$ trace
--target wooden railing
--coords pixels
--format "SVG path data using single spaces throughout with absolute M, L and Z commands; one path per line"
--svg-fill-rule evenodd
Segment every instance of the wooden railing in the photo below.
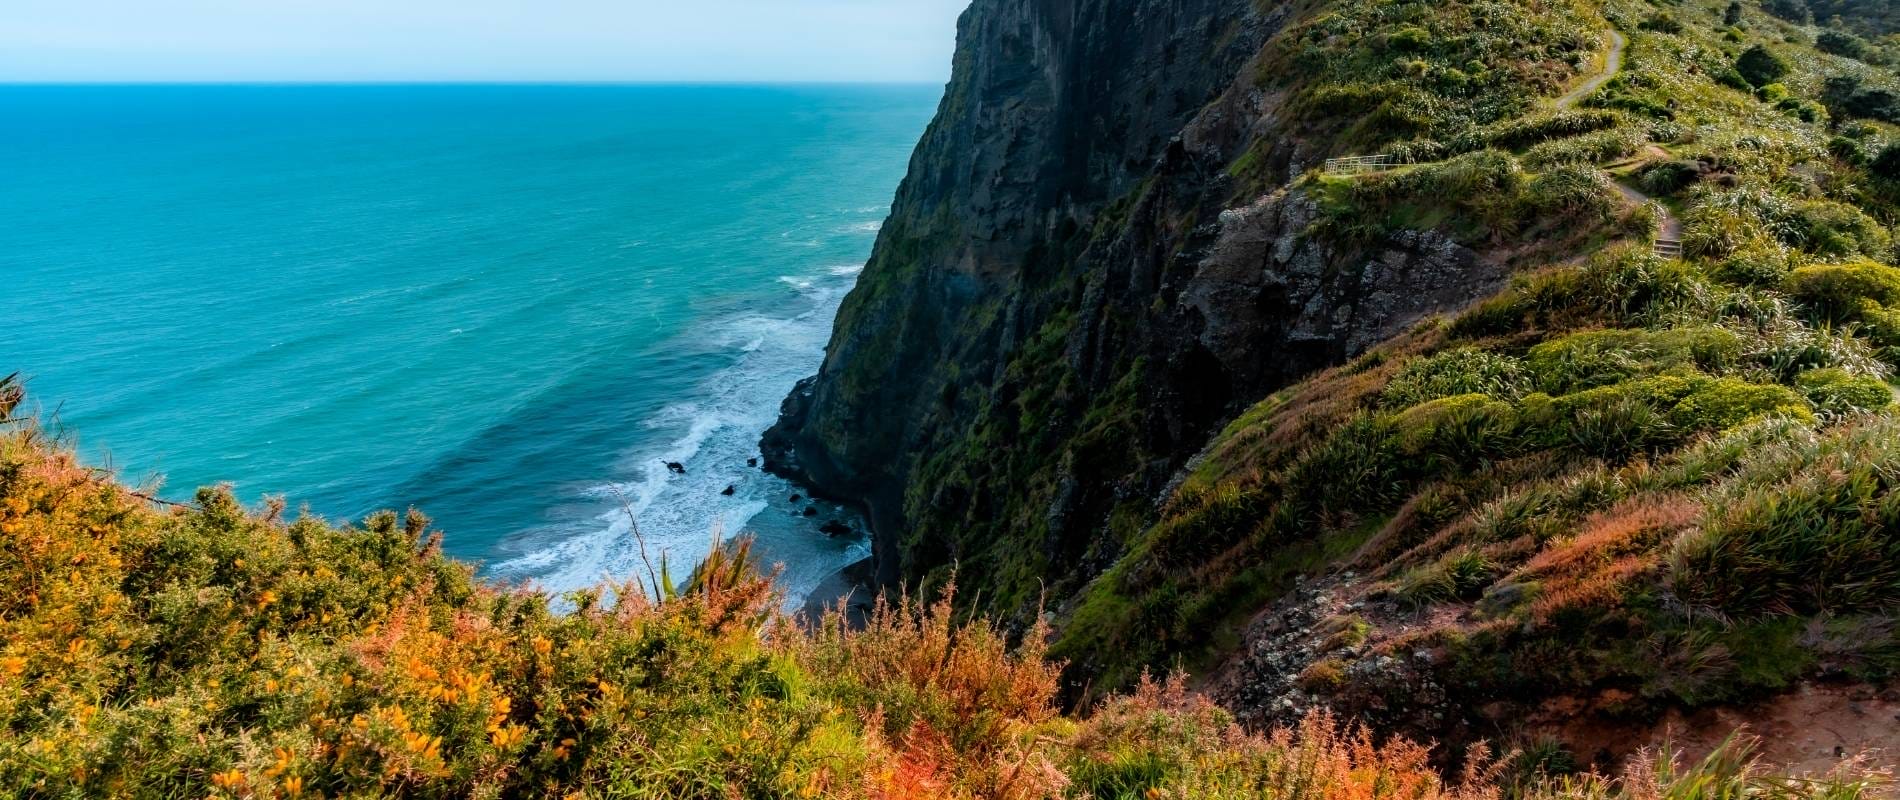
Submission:
M 1340 157 L 1327 159 L 1324 163 L 1324 172 L 1331 174 L 1358 174 L 1390 170 L 1398 165 L 1388 153 L 1379 155 Z

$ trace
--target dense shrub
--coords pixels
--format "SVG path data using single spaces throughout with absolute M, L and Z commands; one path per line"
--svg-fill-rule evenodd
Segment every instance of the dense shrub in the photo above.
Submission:
M 1846 25 L 1868 37 L 1877 37 L 1900 31 L 1900 9 L 1885 0 L 1806 0 L 1816 18 Z
M 1791 273 L 1786 283 L 1788 293 L 1824 319 L 1839 321 L 1853 319 L 1862 307 L 1862 301 L 1869 300 L 1882 305 L 1891 305 L 1900 301 L 1900 269 L 1867 260 L 1858 260 L 1839 264 L 1818 264 L 1800 267 Z
M 1407 363 L 1380 395 L 1382 402 L 1389 406 L 1401 408 L 1456 395 L 1476 394 L 1514 398 L 1529 386 L 1521 362 L 1512 357 L 1473 348 L 1454 348 Z
M 1452 140 L 1451 145 L 1463 152 L 1491 147 L 1516 150 L 1554 139 L 1559 139 L 1606 130 L 1618 126 L 1622 118 L 1617 112 L 1602 110 L 1573 110 L 1528 117 L 1515 118 L 1480 128 Z
M 1721 281 L 1750 286 L 1779 287 L 1787 280 L 1792 268 L 1791 259 L 1786 248 L 1773 245 L 1763 245 L 1732 253 L 1713 267 L 1713 275 Z
M 1812 13 L 1806 0 L 1763 0 L 1763 8 L 1771 14 L 1785 20 L 1798 23 L 1805 24 L 1812 21 Z
M 481 583 L 437 552 L 422 517 L 379 514 L 361 529 L 244 511 L 223 491 L 200 492 L 195 507 L 159 512 L 27 431 L 0 435 L 0 574 L 11 585 L 0 621 L 0 781 L 22 796 L 361 797 L 784 797 L 1032 800 L 1059 797 L 1225 798 L 1272 797 L 1484 800 L 1498 796 L 1481 750 L 1462 781 L 1448 781 L 1431 767 L 1428 749 L 1315 714 L 1299 724 L 1252 734 L 1178 678 L 1109 698 L 1084 719 L 1063 718 L 1055 708 L 1056 666 L 1044 660 L 1037 628 L 1014 650 L 994 627 L 954 619 L 948 603 L 883 605 L 859 628 L 835 615 L 810 628 L 776 617 L 770 582 L 751 573 L 746 547 L 719 551 L 686 582 L 648 601 L 649 580 L 571 595 L 574 611 L 553 614 L 544 596 Z M 1415 597 L 1473 597 L 1500 567 L 1469 548 L 1446 557 L 1416 579 Z M 1639 799 L 1648 781 L 1575 776 L 1569 784 L 1518 788 L 1520 798 L 1569 797 L 1586 784 L 1593 797 Z M 1879 776 L 1843 772 L 1818 787 L 1830 797 L 1859 798 Z M 1350 676 L 1313 672 L 1311 685 L 1341 686 Z M 1775 786 L 1773 774 L 1750 770 L 1731 779 Z M 1666 785 L 1702 786 L 1708 777 L 1693 769 Z
M 1581 167 L 1561 169 L 1538 175 L 1528 174 L 1516 158 L 1499 150 L 1482 150 L 1402 171 L 1348 179 L 1323 178 L 1316 182 L 1320 205 L 1334 229 L 1349 236 L 1378 236 L 1397 228 L 1442 227 L 1467 240 L 1520 234 L 1528 222 L 1542 218 L 1567 226 L 1599 224 L 1609 218 L 1618 200 L 1600 171 Z
M 1673 195 L 1698 181 L 1707 170 L 1707 165 L 1695 160 L 1681 159 L 1672 159 L 1655 162 L 1645 167 L 1640 178 L 1643 189 L 1649 194 L 1657 196 L 1666 196 Z
M 1775 82 L 1788 74 L 1792 68 L 1788 62 L 1764 46 L 1757 44 L 1744 51 L 1737 59 L 1735 66 L 1736 71 L 1753 86 L 1761 87 Z
M 1529 209 L 1545 215 L 1566 215 L 1572 221 L 1608 221 L 1619 206 L 1615 192 L 1604 173 L 1592 166 L 1580 164 L 1569 164 L 1544 171 L 1530 181 L 1524 193 L 1524 204 Z
M 1658 258 L 1643 248 L 1623 247 L 1601 251 L 1583 265 L 1518 276 L 1509 289 L 1481 303 L 1454 320 L 1450 327 L 1452 334 L 1463 337 L 1497 335 L 1556 325 L 1611 324 L 1641 324 L 1706 307 L 1713 302 L 1711 287 L 1699 274 L 1682 263 Z
M 1885 227 L 1857 207 L 1849 204 L 1825 200 L 1811 200 L 1797 204 L 1789 221 L 1794 241 L 1807 251 L 1824 256 L 1842 256 L 1861 255 L 1881 258 L 1890 252 L 1891 241 Z
M 1900 182 L 1900 143 L 1892 143 L 1883 147 L 1868 165 L 1869 172 L 1876 177 L 1887 181 Z
M 1830 367 L 1811 370 L 1801 373 L 1796 379 L 1797 388 L 1818 408 L 1829 413 L 1841 414 L 1885 408 L 1893 403 L 1893 390 L 1885 381 L 1873 376 L 1855 374 L 1839 368 Z
M 1695 373 L 1658 375 L 1585 390 L 1549 399 L 1547 412 L 1526 411 L 1527 416 L 1542 416 L 1553 433 L 1552 442 L 1569 438 L 1588 452 L 1606 457 L 1624 455 L 1659 445 L 1677 442 L 1696 432 L 1724 430 L 1758 418 L 1777 415 L 1810 417 L 1807 401 L 1785 386 L 1752 383 L 1734 378 L 1713 378 Z M 1526 407 L 1539 396 L 1527 398 Z
M 1859 37 L 1843 31 L 1829 30 L 1823 32 L 1816 38 L 1815 47 L 1821 51 L 1849 58 L 1860 59 L 1866 56 L 1868 49 L 1867 43 Z
M 1395 13 L 1395 7 L 1378 0 L 1341 0 L 1294 29 L 1275 51 L 1280 74 L 1305 76 L 1294 104 L 1309 119 L 1350 124 L 1350 134 L 1372 147 L 1419 136 L 1443 141 L 1476 127 L 1512 117 L 1530 108 L 1535 98 L 1556 89 L 1570 76 L 1581 56 L 1600 47 L 1595 25 L 1580 7 L 1472 0 Z
M 1891 122 L 1900 121 L 1900 94 L 1886 87 L 1864 85 L 1862 78 L 1853 74 L 1829 77 L 1824 83 L 1822 99 L 1831 113 L 1837 117 L 1881 120 Z
M 1746 247 L 1772 246 L 1772 242 L 1797 243 L 1797 229 L 1792 221 L 1796 215 L 1796 206 L 1792 201 L 1772 191 L 1757 187 L 1726 189 L 1715 188 L 1705 183 L 1697 186 L 1690 192 L 1691 205 L 1683 215 L 1684 230 L 1683 243 L 1685 253 L 1696 257 L 1723 258 Z
M 1652 31 L 1665 34 L 1677 34 L 1682 32 L 1684 26 L 1673 15 L 1666 12 L 1660 12 L 1650 16 L 1638 25 L 1643 30 Z
M 1865 423 L 1824 439 L 1780 445 L 1751 459 L 1762 480 L 1711 508 L 1711 523 L 1676 545 L 1669 562 L 1671 586 L 1682 599 L 1729 615 L 1760 615 L 1781 611 L 1838 613 L 1890 606 L 1900 600 L 1900 496 L 1894 493 L 1895 476 L 1900 475 L 1900 432 L 1889 419 Z
M 1714 373 L 1734 365 L 1741 358 L 1743 346 L 1740 336 L 1715 326 L 1696 326 L 1656 331 L 1639 329 L 1586 331 L 1547 341 L 1532 348 L 1524 361 L 1540 392 L 1559 394 L 1626 381 L 1633 378 L 1688 367 Z
M 1396 593 L 1401 602 L 1412 608 L 1421 608 L 1437 603 L 1461 599 L 1475 599 L 1493 578 L 1497 568 L 1480 550 L 1466 549 L 1450 555 L 1429 566 L 1412 571 L 1402 578 Z
M 1647 140 L 1642 131 L 1632 127 L 1605 130 L 1564 139 L 1550 140 L 1530 148 L 1524 155 L 1524 163 L 1535 168 L 1568 163 L 1599 163 L 1617 160 L 1637 153 Z
M 1857 166 L 1867 163 L 1868 156 L 1866 148 L 1859 140 L 1845 136 L 1835 136 L 1828 141 L 1828 149 L 1831 154 L 1842 161 Z

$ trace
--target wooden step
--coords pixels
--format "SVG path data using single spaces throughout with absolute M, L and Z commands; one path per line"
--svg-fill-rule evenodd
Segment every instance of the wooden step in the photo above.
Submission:
M 1668 258 L 1680 258 L 1682 254 L 1682 245 L 1679 239 L 1657 239 L 1653 245 L 1653 251 L 1655 255 Z

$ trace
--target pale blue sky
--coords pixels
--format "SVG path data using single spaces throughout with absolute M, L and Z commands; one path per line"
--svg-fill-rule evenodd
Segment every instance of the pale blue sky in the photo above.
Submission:
M 201 81 L 940 81 L 948 78 L 957 16 L 969 0 L 406 0 L 0 0 L 0 82 Z

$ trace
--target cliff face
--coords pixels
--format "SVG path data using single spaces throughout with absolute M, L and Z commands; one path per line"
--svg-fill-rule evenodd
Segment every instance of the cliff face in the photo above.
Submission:
M 1156 495 L 1217 425 L 1270 390 L 1376 343 L 1428 312 L 1461 305 L 1499 286 L 1504 269 L 1436 233 L 1408 233 L 1372 240 L 1336 241 L 1318 228 L 1316 204 L 1283 183 L 1332 148 L 1309 142 L 1281 122 L 1281 96 L 1260 88 L 1264 46 L 1298 11 L 1244 0 L 978 0 L 961 19 L 954 76 L 934 122 L 922 139 L 860 283 L 843 304 L 820 374 L 799 384 L 764 443 L 769 466 L 831 494 L 863 500 L 874 520 L 879 581 L 941 577 L 953 563 L 1002 611 L 1032 607 L 1043 589 L 1057 602 L 1118 556 L 1128 529 L 1150 515 Z
M 918 150 L 858 287 L 846 298 L 820 373 L 799 385 L 766 440 L 767 464 L 831 494 L 864 500 L 876 527 L 878 576 L 883 583 L 937 576 L 954 563 L 1002 610 L 1032 606 L 1043 588 L 1057 601 L 1118 556 L 1126 529 L 1149 516 L 1155 495 L 1225 418 L 1288 381 L 1370 346 L 1426 313 L 1458 306 L 1499 286 L 1503 268 L 1434 233 L 1340 242 L 1317 231 L 1315 203 L 1283 185 L 1289 174 L 1331 152 L 1328 143 L 1310 144 L 1281 122 L 1281 97 L 1259 87 L 1264 46 L 1299 10 L 1244 0 L 978 0 L 961 20 L 954 78 Z

